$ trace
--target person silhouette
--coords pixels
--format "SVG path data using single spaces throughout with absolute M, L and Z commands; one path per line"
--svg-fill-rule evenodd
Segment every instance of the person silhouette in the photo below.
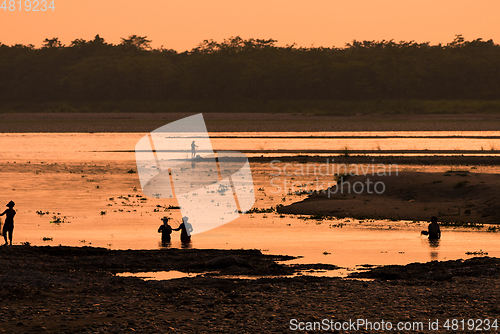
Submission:
M 196 146 L 194 139 L 191 144 L 191 157 L 194 158 L 196 157 L 196 148 L 198 148 L 197 144 Z
M 440 228 L 437 222 L 438 222 L 438 218 L 434 216 L 431 217 L 431 222 L 428 226 L 428 230 L 426 231 L 422 231 L 421 234 L 426 235 L 428 235 L 429 240 L 439 240 L 441 236 L 441 233 Z
M 5 206 L 9 207 L 4 212 L 0 214 L 0 216 L 6 215 L 5 224 L 4 222 L 3 230 L 3 234 L 5 242 L 5 245 L 8 245 L 7 236 L 9 233 L 9 237 L 10 245 L 12 245 L 13 232 L 14 226 L 14 221 L 13 219 L 16 213 L 16 211 L 12 208 L 16 205 L 15 204 L 12 200 Z
M 183 223 L 180 224 L 178 228 L 172 230 L 177 231 L 181 230 L 181 233 L 180 238 L 182 243 L 190 243 L 191 241 L 191 233 L 193 230 L 192 225 L 188 222 L 189 218 L 185 216 L 185 217 L 181 218 L 183 219 Z
M 162 233 L 162 240 L 161 238 L 162 243 L 169 243 L 171 240 L 172 227 L 168 224 L 169 218 L 165 216 L 166 217 L 164 217 L 160 219 L 164 222 L 163 223 L 158 229 L 158 233 Z
M 439 226 L 437 222 L 438 222 L 438 218 L 434 216 L 432 217 L 431 218 L 431 222 L 428 226 L 429 239 L 440 239 L 441 235 L 440 227 Z

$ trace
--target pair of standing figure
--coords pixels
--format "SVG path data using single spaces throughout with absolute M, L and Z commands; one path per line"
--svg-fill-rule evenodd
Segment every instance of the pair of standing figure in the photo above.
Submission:
M 162 233 L 162 241 L 163 243 L 171 241 L 171 235 L 172 231 L 181 231 L 180 239 L 182 243 L 188 243 L 192 240 L 190 235 L 193 229 L 190 223 L 188 223 L 188 217 L 183 217 L 183 222 L 178 228 L 174 229 L 167 222 L 171 219 L 168 217 L 164 217 L 160 219 L 164 222 L 158 229 L 158 233 Z

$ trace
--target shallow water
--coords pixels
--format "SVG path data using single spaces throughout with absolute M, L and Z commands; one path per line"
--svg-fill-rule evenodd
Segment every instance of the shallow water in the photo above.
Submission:
M 164 214 L 173 217 L 177 225 L 181 217 L 179 210 L 167 209 L 169 205 L 177 205 L 176 200 L 148 198 L 144 200 L 136 174 L 126 172 L 135 167 L 134 146 L 144 134 L 132 133 L 100 133 L 49 134 L 0 134 L 4 149 L 0 157 L 3 190 L 0 199 L 6 203 L 12 198 L 16 203 L 16 211 L 14 238 L 15 243 L 28 242 L 33 245 L 65 245 L 78 246 L 87 245 L 120 249 L 156 249 L 162 247 L 157 229 Z M 283 216 L 273 213 L 254 213 L 245 215 L 230 223 L 201 234 L 194 235 L 190 248 L 259 249 L 266 253 L 299 256 L 295 263 L 328 263 L 351 269 L 360 264 L 404 264 L 417 261 L 444 260 L 470 257 L 465 252 L 482 250 L 492 256 L 500 256 L 499 234 L 473 230 L 443 229 L 443 237 L 438 246 L 430 244 L 419 232 L 427 227 L 425 223 L 344 220 L 327 220 L 319 221 L 287 215 Z M 333 182 L 333 172 L 322 175 L 311 173 L 288 176 L 272 176 L 277 171 L 267 163 L 251 163 L 255 187 L 256 201 L 255 207 L 268 208 L 297 201 L 306 197 L 293 192 L 302 190 L 318 190 Z M 429 133 L 380 133 L 379 136 L 399 136 L 420 135 L 419 139 L 388 138 L 395 143 L 390 144 L 374 138 L 346 138 L 348 145 L 364 147 L 377 143 L 392 147 L 419 148 L 441 145 L 478 150 L 478 145 L 496 145 L 497 139 L 475 137 L 499 136 L 500 132 L 470 133 L 447 133 L 448 138 L 423 138 Z M 307 138 L 281 139 L 257 139 L 220 138 L 211 140 L 216 150 L 241 149 L 259 145 L 267 149 L 278 149 L 283 146 L 310 149 L 334 142 L 331 146 L 344 145 L 337 139 L 311 139 Z M 368 136 L 364 133 L 321 133 L 320 136 Z M 174 231 L 173 240 L 169 247 L 183 247 Z M 429 166 L 425 171 L 445 171 L 447 166 Z M 498 172 L 495 168 L 479 167 L 480 172 Z M 293 133 L 290 137 L 310 136 L 311 133 Z M 221 137 L 232 137 L 234 133 L 217 135 Z M 475 138 L 450 138 L 456 135 Z M 40 215 L 35 211 L 50 212 Z M 58 218 L 64 222 L 52 223 Z
M 247 156 L 282 156 L 280 149 L 305 154 L 316 151 L 361 150 L 376 150 L 391 151 L 412 150 L 475 151 L 479 155 L 497 154 L 500 149 L 500 131 L 465 131 L 453 132 L 449 131 L 435 132 L 418 131 L 412 132 L 402 132 L 382 131 L 378 132 L 319 132 L 315 133 L 307 132 L 291 133 L 287 132 L 263 133 L 210 133 L 213 150 L 236 150 L 244 152 L 250 151 Z M 144 133 L 9 133 L 0 135 L 0 139 L 2 143 L 2 159 L 8 161 L 22 160 L 26 159 L 57 162 L 84 161 L 100 161 L 104 160 L 119 161 L 126 159 L 134 160 L 134 151 L 137 141 L 145 135 Z M 190 152 L 187 146 L 185 156 L 189 159 Z

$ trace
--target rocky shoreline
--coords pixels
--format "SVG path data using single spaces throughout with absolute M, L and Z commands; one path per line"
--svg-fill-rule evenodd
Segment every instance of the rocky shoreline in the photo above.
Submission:
M 452 261 L 373 268 L 366 272 L 353 274 L 357 279 L 326 278 L 302 275 L 292 278 L 284 277 L 299 270 L 315 268 L 314 265 L 300 267 L 283 264 L 290 256 L 263 255 L 259 250 L 206 250 L 184 249 L 152 250 L 111 250 L 87 247 L 54 247 L 0 246 L 0 331 L 24 333 L 44 331 L 58 333 L 115 333 L 130 332 L 153 333 L 276 333 L 291 332 L 291 319 L 305 323 L 324 320 L 345 321 L 352 319 L 370 319 L 374 321 L 411 321 L 427 323 L 429 319 L 439 319 L 441 324 L 447 319 L 494 319 L 500 316 L 500 307 L 496 305 L 500 295 L 499 283 L 500 259 L 487 257 Z M 160 271 L 179 270 L 185 272 L 209 272 L 209 275 L 161 281 L 147 281 L 134 277 L 115 276 L 120 272 Z M 268 276 L 268 278 L 244 279 L 219 277 L 229 274 L 233 277 Z M 355 333 L 372 332 L 362 328 Z

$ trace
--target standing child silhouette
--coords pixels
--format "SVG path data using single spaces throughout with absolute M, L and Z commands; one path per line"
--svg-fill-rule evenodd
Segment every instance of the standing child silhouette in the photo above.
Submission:
M 14 221 L 13 219 L 16 213 L 16 211 L 12 208 L 16 205 L 15 204 L 12 200 L 5 206 L 9 207 L 4 212 L 0 214 L 0 216 L 6 215 L 5 224 L 4 222 L 3 230 L 3 234 L 6 246 L 8 243 L 7 238 L 7 234 L 9 234 L 9 237 L 10 245 L 12 245 L 12 241 L 14 225 Z

